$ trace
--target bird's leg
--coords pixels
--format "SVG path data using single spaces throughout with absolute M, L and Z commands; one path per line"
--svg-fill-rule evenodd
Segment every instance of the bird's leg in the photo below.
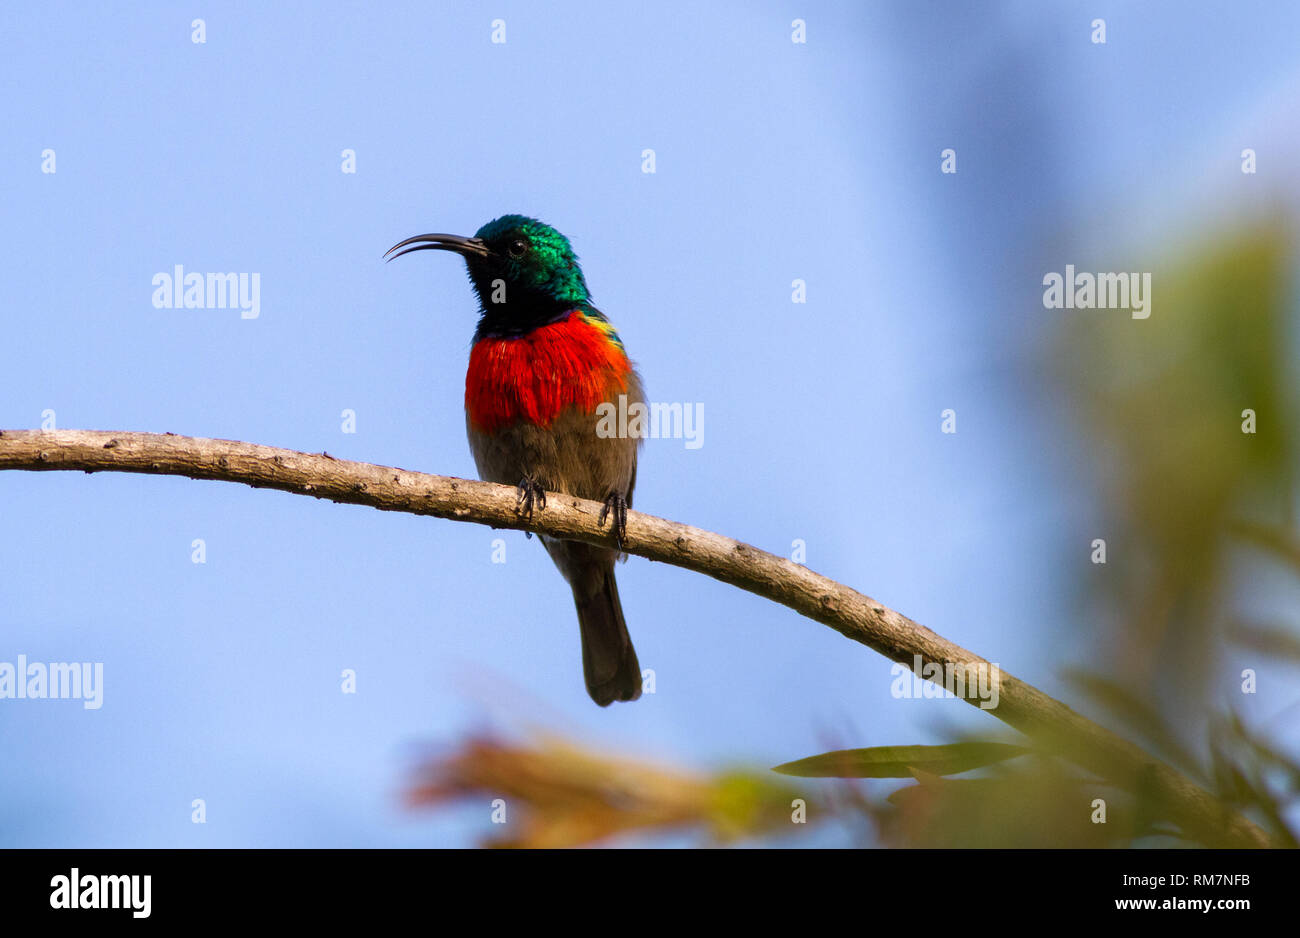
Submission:
M 539 510 L 544 510 L 546 506 L 546 498 L 544 489 L 530 475 L 526 475 L 517 485 L 517 495 L 516 514 L 531 521 L 534 514 L 534 506 Z M 526 537 L 531 539 L 533 532 L 525 531 Z
M 616 539 L 617 546 L 622 549 L 624 536 L 626 532 L 627 504 L 625 496 L 618 492 L 613 492 L 606 499 L 598 519 L 598 525 L 603 526 L 608 516 L 612 515 L 611 527 Z

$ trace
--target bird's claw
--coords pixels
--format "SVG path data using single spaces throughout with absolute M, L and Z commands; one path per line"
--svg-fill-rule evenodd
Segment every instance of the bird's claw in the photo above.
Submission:
M 607 517 L 612 516 L 612 528 L 618 548 L 622 549 L 626 530 L 627 510 L 628 510 L 626 498 L 621 493 L 613 492 L 606 499 L 598 519 L 598 526 L 604 526 Z
M 525 476 L 517 485 L 517 493 L 516 514 L 529 521 L 533 520 L 535 506 L 538 511 L 546 508 L 546 498 L 544 489 L 529 476 Z M 525 531 L 526 537 L 531 539 L 533 533 Z

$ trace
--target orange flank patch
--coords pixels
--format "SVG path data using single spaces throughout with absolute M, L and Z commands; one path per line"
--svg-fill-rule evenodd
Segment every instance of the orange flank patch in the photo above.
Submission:
M 466 381 L 465 405 L 472 424 L 487 434 L 521 420 L 548 427 L 561 412 L 572 406 L 585 413 L 594 413 L 597 405 L 626 389 L 630 365 L 622 347 L 603 330 L 575 310 L 563 320 L 538 328 L 524 336 L 507 338 L 485 337 L 472 347 Z

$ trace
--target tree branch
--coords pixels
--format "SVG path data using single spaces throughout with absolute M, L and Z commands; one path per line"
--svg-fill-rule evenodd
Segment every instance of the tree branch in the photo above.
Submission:
M 6 431 L 0 431 L 0 470 L 67 470 L 136 472 L 235 482 L 345 503 L 515 529 L 610 546 L 613 537 L 597 523 L 602 504 L 551 492 L 545 509 L 528 523 L 515 514 L 516 491 L 508 486 L 426 474 L 240 442 L 159 434 L 88 431 Z M 630 553 L 699 572 L 787 606 L 912 669 L 914 659 L 966 668 L 988 666 L 987 661 L 868 597 L 793 562 L 716 533 L 633 511 L 628 513 L 624 549 Z M 1225 846 L 1273 846 L 1264 831 L 1171 767 L 1021 680 L 1000 671 L 998 706 L 989 712 L 1052 751 L 1127 790 L 1157 797 L 1183 829 L 1205 842 Z

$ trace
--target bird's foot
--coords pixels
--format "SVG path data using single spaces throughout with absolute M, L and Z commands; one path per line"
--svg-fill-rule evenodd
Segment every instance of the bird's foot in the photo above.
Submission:
M 517 493 L 516 514 L 531 522 L 535 510 L 544 510 L 546 506 L 546 498 L 544 489 L 530 476 L 526 476 L 517 484 Z M 525 531 L 526 537 L 531 539 L 533 533 Z
M 606 499 L 598 519 L 598 525 L 603 526 L 607 517 L 612 516 L 612 530 L 616 539 L 617 546 L 621 551 L 626 532 L 627 502 L 623 494 L 614 491 Z

